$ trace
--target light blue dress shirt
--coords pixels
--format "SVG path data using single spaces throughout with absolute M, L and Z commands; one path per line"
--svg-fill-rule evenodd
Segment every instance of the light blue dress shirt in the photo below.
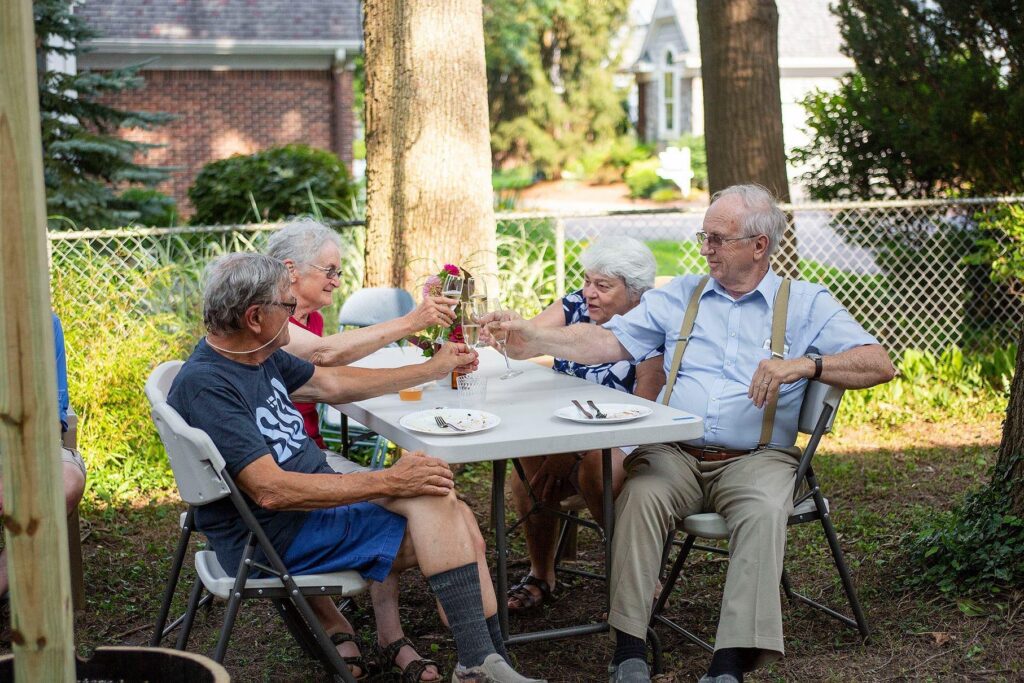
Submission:
M 704 418 L 704 438 L 686 442 L 695 445 L 714 445 L 732 449 L 752 449 L 759 443 L 763 410 L 756 408 L 746 393 L 759 362 L 770 357 L 772 306 L 782 279 L 770 269 L 755 290 L 735 300 L 712 278 L 704 288 L 691 339 L 686 348 L 669 405 Z M 785 359 L 801 358 L 813 346 L 821 355 L 831 355 L 862 345 L 879 343 L 820 285 L 799 281 L 792 281 L 785 339 Z M 604 325 L 635 359 L 642 357 L 663 343 L 666 376 L 673 357 L 686 307 L 702 275 L 688 275 L 676 278 L 663 287 L 645 292 L 639 305 L 624 315 L 617 315 Z M 781 387 L 771 445 L 785 447 L 794 445 L 806 379 Z

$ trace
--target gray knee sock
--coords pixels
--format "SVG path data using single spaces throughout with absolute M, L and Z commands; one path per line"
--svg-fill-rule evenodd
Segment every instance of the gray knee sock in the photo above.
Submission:
M 501 634 L 499 621 L 497 613 L 491 617 L 486 619 L 486 623 L 488 628 L 491 640 L 495 650 L 504 660 L 509 661 L 508 654 Z
M 481 592 L 477 564 L 469 564 L 427 577 L 432 590 L 440 602 L 448 619 L 451 632 L 456 644 L 459 663 L 468 668 L 480 665 L 488 655 L 496 653 L 483 613 Z

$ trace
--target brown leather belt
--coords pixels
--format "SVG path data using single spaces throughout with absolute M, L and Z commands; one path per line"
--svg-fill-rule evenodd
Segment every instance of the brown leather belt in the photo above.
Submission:
M 725 449 L 713 446 L 707 447 L 690 446 L 685 444 L 678 443 L 679 448 L 702 462 L 716 462 L 726 460 L 751 454 L 759 449 L 739 450 Z

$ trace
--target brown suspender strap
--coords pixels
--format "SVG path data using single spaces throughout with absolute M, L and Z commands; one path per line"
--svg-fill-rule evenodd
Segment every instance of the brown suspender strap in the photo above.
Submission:
M 773 312 L 771 338 L 771 358 L 784 359 L 786 323 L 791 280 L 785 277 L 781 283 L 773 305 Z M 758 449 L 766 447 L 770 442 L 773 431 L 778 397 L 777 393 L 775 398 L 766 403 L 764 409 L 761 434 Z
M 693 292 L 684 316 L 679 335 L 679 339 L 676 345 L 662 401 L 664 405 L 668 405 L 677 376 L 683 354 L 691 336 L 699 306 L 700 298 L 710 278 L 710 274 L 702 278 Z

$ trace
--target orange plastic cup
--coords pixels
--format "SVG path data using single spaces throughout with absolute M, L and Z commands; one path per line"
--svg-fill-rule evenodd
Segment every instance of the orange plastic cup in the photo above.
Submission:
M 400 400 L 405 401 L 417 401 L 421 400 L 423 392 L 423 388 L 418 386 L 400 390 L 399 393 L 398 391 Z

